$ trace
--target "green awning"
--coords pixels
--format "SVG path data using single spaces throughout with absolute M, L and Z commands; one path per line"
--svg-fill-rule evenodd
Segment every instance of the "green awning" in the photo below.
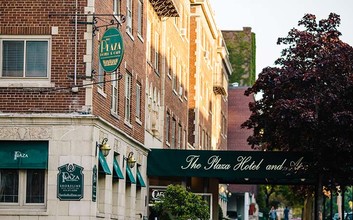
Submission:
M 128 178 L 129 176 L 128 180 L 130 183 L 135 184 L 136 184 L 136 181 L 129 166 L 127 164 L 126 167 L 126 171 Z
M 114 157 L 113 164 L 113 178 L 125 179 L 124 178 L 124 177 L 119 165 L 116 159 Z
M 103 170 L 105 174 L 110 175 L 111 175 L 111 172 L 104 156 L 102 152 L 101 151 L 100 149 L 99 151 L 99 164 L 100 166 Z
M 137 186 L 144 187 L 146 187 L 146 185 L 140 172 L 138 168 L 137 171 Z
M 47 169 L 48 165 L 48 141 L 0 141 L 0 168 L 4 169 Z
M 313 154 L 309 152 L 288 152 L 252 151 L 224 151 L 202 150 L 154 149 L 153 149 L 148 153 L 147 166 L 147 176 L 152 177 L 194 177 L 217 178 L 220 182 L 227 183 L 244 183 L 248 184 L 267 183 L 300 183 L 311 184 L 315 181 L 313 161 Z

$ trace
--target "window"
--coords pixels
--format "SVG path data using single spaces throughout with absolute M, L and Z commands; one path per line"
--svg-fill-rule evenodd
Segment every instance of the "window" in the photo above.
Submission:
M 1 62 L 1 77 L 15 78 L 48 78 L 49 66 L 49 38 L 45 39 L 3 39 L 1 42 L 1 49 L 2 53 Z
M 98 83 L 97 81 L 97 86 L 103 90 L 104 93 L 104 86 L 105 76 L 105 72 L 101 64 L 100 63 L 99 61 L 99 67 L 97 79 Z
M 183 138 L 184 136 L 183 140 L 184 138 L 183 147 L 185 149 L 187 149 L 187 134 L 185 129 L 183 132 Z
M 167 50 L 166 60 L 165 64 L 168 66 L 166 66 L 167 74 L 169 77 L 170 79 L 171 77 L 171 60 L 172 60 L 171 58 L 172 50 L 170 46 Z
M 177 91 L 179 96 L 182 96 L 182 91 L 183 91 L 181 79 L 182 79 L 181 74 L 182 76 L 182 67 L 179 63 L 178 67 L 177 82 L 177 86 L 178 90 Z
M 8 169 L 0 169 L 0 205 L 5 203 L 10 204 L 17 204 L 21 206 L 29 205 L 34 204 L 43 204 L 45 200 L 45 169 L 30 169 L 26 170 Z
M 172 119 L 171 136 L 171 143 L 170 143 L 172 148 L 175 148 L 176 146 L 175 147 L 176 143 L 176 119 L 174 118 Z
M 198 140 L 199 146 L 200 150 L 202 146 L 202 144 L 201 140 L 202 134 L 201 124 L 199 127 L 199 132 L 198 130 L 199 136 Z
M 124 104 L 125 114 L 125 121 L 129 123 L 130 123 L 131 115 L 131 80 L 132 78 L 130 73 L 128 71 L 125 75 L 125 100 Z
M 170 114 L 171 113 L 167 112 L 166 123 L 165 132 L 166 142 L 169 143 L 170 141 L 169 128 L 170 130 Z
M 137 81 L 136 88 L 136 118 L 140 120 L 141 118 L 141 84 L 138 82 Z
M 151 36 L 152 30 L 151 32 L 151 27 L 150 23 L 152 22 L 147 22 L 146 32 L 147 30 L 146 37 L 146 47 L 147 45 L 146 52 L 147 62 L 150 62 L 151 64 L 151 56 L 152 52 L 150 51 L 152 51 L 151 47 L 152 49 L 151 40 Z
M 119 111 L 119 85 L 118 74 L 115 72 L 116 73 L 112 74 L 111 92 L 111 113 L 115 115 L 118 115 Z
M 157 72 L 159 72 L 159 35 L 157 32 L 155 35 L 155 47 L 154 62 L 154 67 Z
M 177 83 L 176 73 L 177 71 L 177 59 L 175 55 L 173 55 L 172 58 L 172 88 L 175 92 L 176 91 Z
M 132 0 L 127 0 L 127 8 L 126 27 L 128 33 L 132 34 L 132 23 L 133 13 L 132 4 Z
M 144 0 L 138 0 L 138 19 L 137 17 L 138 21 L 137 19 L 138 26 L 137 27 L 137 31 L 141 38 L 143 34 L 142 30 L 143 32 L 143 3 L 142 1 Z
M 222 113 L 221 129 L 221 134 L 224 136 L 228 134 L 226 134 L 227 130 L 226 132 L 226 127 L 227 123 L 225 115 Z
M 182 134 L 182 128 L 181 124 L 178 124 L 178 129 L 177 144 L 177 148 L 181 149 L 179 148 L 181 148 Z

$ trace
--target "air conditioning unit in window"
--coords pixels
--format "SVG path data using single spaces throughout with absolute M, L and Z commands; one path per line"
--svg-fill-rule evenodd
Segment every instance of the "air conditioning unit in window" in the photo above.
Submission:
M 187 32 L 186 28 L 181 28 L 180 31 L 181 36 L 184 36 L 185 37 L 187 33 Z

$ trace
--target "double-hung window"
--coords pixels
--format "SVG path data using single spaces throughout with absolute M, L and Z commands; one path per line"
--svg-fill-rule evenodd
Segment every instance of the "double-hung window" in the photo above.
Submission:
M 127 32 L 131 34 L 132 36 L 132 21 L 133 15 L 132 0 L 127 0 L 127 12 L 126 23 L 127 21 L 126 26 Z
M 38 36 L 34 37 L 22 36 L 13 36 L 9 37 L 3 35 L 0 39 L 0 74 L 1 80 L 0 87 L 7 87 L 9 83 L 20 80 L 22 86 L 26 86 L 27 84 L 35 82 L 37 84 L 31 84 L 30 87 L 45 87 L 50 86 L 49 77 L 50 79 L 50 36 Z
M 115 73 L 112 75 L 111 90 L 111 113 L 116 116 L 117 116 L 119 112 L 119 86 L 118 75 L 119 74 Z
M 18 78 L 47 78 L 48 76 L 49 63 L 48 59 L 49 47 L 49 41 L 40 39 L 41 40 L 33 39 L 2 39 L 1 42 L 2 55 L 1 64 L 1 77 Z
M 138 24 L 137 28 L 137 32 L 141 38 L 143 34 L 142 30 L 143 32 L 143 0 L 138 0 L 138 17 L 137 24 Z
M 125 121 L 130 124 L 131 122 L 131 88 L 131 84 L 132 78 L 131 74 L 127 72 L 125 75 L 125 104 L 124 102 L 125 108 Z
M 135 115 L 136 113 L 136 119 L 141 120 L 141 83 L 137 82 L 136 85 L 136 110 Z
M 155 51 L 154 56 L 154 66 L 155 70 L 159 75 L 159 49 L 160 51 L 159 44 L 159 34 L 157 33 L 155 33 L 155 48 L 154 53 Z

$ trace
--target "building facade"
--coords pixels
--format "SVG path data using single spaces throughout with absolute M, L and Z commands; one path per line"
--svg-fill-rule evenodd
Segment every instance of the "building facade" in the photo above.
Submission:
M 212 219 L 217 219 L 219 196 L 217 179 L 205 178 L 179 178 L 147 177 L 147 157 L 152 148 L 190 150 L 225 150 L 227 145 L 228 94 L 227 90 L 228 78 L 232 71 L 225 43 L 221 31 L 217 28 L 208 0 L 135 0 L 85 1 L 81 0 L 41 1 L 25 0 L 20 3 L 12 1 L 2 3 L 0 10 L 0 155 L 1 161 L 0 166 L 0 219 L 11 219 L 136 219 L 146 219 L 150 215 L 149 204 L 152 190 L 165 188 L 168 184 L 181 184 L 194 192 L 209 198 Z
M 146 194 L 146 171 L 148 150 L 144 145 L 145 121 L 144 117 L 145 105 L 143 93 L 145 89 L 146 63 L 135 60 L 145 60 L 146 5 L 141 1 L 40 1 L 27 1 L 20 2 L 2 2 L 0 22 L 0 83 L 1 103 L 0 128 L 1 132 L 0 149 L 2 158 L 8 158 L 7 162 L 1 163 L 1 184 L 0 215 L 2 219 L 76 219 L 80 218 L 129 219 L 141 218 L 147 215 Z M 100 61 L 100 52 L 114 50 L 124 54 L 120 66 L 114 70 L 106 71 Z M 110 30 L 120 34 L 124 45 L 117 43 L 112 46 L 107 46 L 110 38 L 103 35 Z M 111 151 L 104 157 L 104 148 L 110 145 Z
M 255 33 L 252 32 L 250 27 L 244 27 L 243 30 L 221 30 L 229 50 L 229 55 L 233 69 L 233 73 L 229 82 L 228 97 L 229 101 L 228 106 L 228 111 L 229 115 L 228 119 L 228 150 L 237 151 L 251 151 L 253 150 L 246 140 L 252 134 L 252 130 L 241 128 L 241 124 L 245 122 L 250 117 L 251 113 L 249 109 L 249 103 L 254 101 L 254 96 L 245 96 L 244 94 L 247 88 L 254 84 L 256 76 L 256 44 Z M 227 207 L 228 215 L 233 218 L 244 219 L 258 219 L 258 210 L 256 213 L 252 207 L 256 207 L 257 185 L 245 184 L 230 184 L 227 188 L 229 192 L 233 192 L 228 199 Z
M 230 83 L 240 86 L 252 86 L 256 79 L 256 35 L 252 31 L 252 27 L 243 27 L 243 30 L 222 30 L 222 33 L 226 42 L 228 50 L 230 55 L 230 59 L 233 69 L 233 73 L 229 80 Z

